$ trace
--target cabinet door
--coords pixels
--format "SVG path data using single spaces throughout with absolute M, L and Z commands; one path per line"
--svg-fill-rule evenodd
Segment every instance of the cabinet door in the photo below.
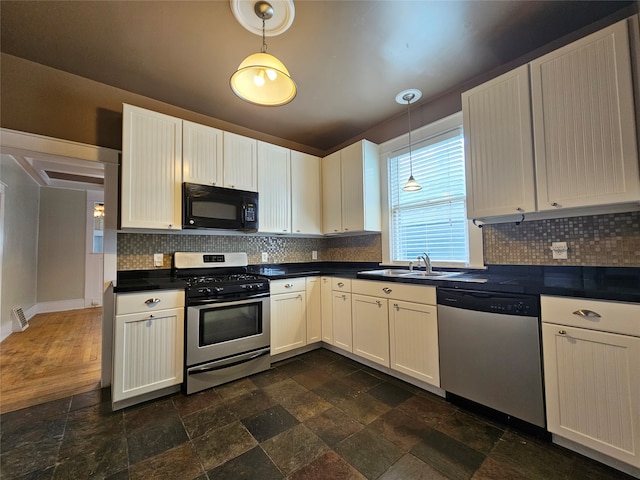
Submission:
M 320 277 L 310 277 L 306 279 L 306 310 L 307 334 L 306 343 L 309 344 L 322 341 L 322 327 L 321 304 L 321 284 Z
M 640 187 L 629 45 L 626 19 L 531 62 L 532 97 L 538 204 L 539 210 L 630 202 L 640 200 Z
M 352 323 L 351 294 L 338 291 L 332 291 L 332 298 L 333 333 L 334 345 L 347 351 L 352 352 Z
M 363 295 L 352 294 L 353 353 L 377 363 L 389 367 L 389 328 L 388 321 L 387 300 Z
M 162 389 L 183 382 L 184 309 L 179 308 L 152 312 L 154 314 L 142 313 L 115 316 L 114 363 L 112 398 L 114 402 Z
M 543 323 L 543 345 L 548 431 L 588 447 L 629 464 L 640 467 L 640 338 L 616 334 Z
M 390 344 L 390 364 L 391 368 L 415 378 L 438 387 L 440 387 L 437 312 L 437 308 L 433 306 L 393 300 L 389 300 L 388 314 L 389 318 Z
M 364 230 L 364 185 L 363 170 L 364 166 L 363 155 L 362 142 L 357 142 L 341 150 L 342 201 L 342 225 L 343 231 L 360 231 Z
M 125 104 L 123 108 L 123 141 L 122 164 L 121 219 L 121 228 L 181 229 L 182 143 L 182 120 L 166 115 Z
M 306 344 L 306 296 L 304 291 L 285 294 L 272 295 L 270 300 L 271 306 L 271 353 L 274 355 L 307 345 Z
M 254 139 L 235 134 L 228 132 L 223 132 L 223 187 L 258 192 L 257 171 L 257 141 Z
M 183 120 L 183 181 L 200 184 L 217 186 L 222 183 L 223 153 L 223 132 L 217 129 Z
M 528 64 L 524 65 L 462 94 L 466 171 L 467 201 L 467 212 L 468 218 L 513 214 L 535 211 L 534 164 Z
M 290 150 L 263 142 L 258 142 L 258 182 L 259 204 L 259 231 L 274 233 L 291 233 L 291 177 Z
M 333 295 L 331 279 L 330 277 L 321 277 L 321 305 L 322 327 L 321 329 L 322 333 L 322 341 L 333 346 L 334 343 L 333 334 Z
M 322 163 L 322 230 L 324 234 L 342 233 L 342 196 L 341 173 L 341 153 L 339 151 L 323 158 Z
M 292 233 L 317 234 L 322 234 L 321 197 L 321 165 L 319 157 L 291 150 L 291 209 Z

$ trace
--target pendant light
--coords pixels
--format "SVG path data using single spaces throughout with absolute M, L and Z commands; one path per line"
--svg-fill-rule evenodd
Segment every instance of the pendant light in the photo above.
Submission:
M 271 4 L 261 0 L 254 4 L 254 12 L 262 21 L 262 47 L 261 52 L 250 55 L 242 61 L 237 70 L 231 77 L 230 85 L 234 93 L 242 99 L 250 103 L 267 106 L 283 106 L 293 100 L 297 92 L 297 88 L 287 69 L 281 61 L 274 56 L 266 53 L 267 47 L 265 36 L 265 21 L 273 17 L 274 11 Z
M 413 192 L 414 191 L 418 191 L 422 188 L 414 178 L 412 168 L 412 152 L 411 131 L 411 127 L 410 104 L 420 99 L 422 95 L 422 91 L 415 89 L 410 89 L 400 92 L 396 97 L 396 102 L 400 104 L 407 103 L 409 131 L 408 133 L 409 137 L 409 150 L 410 172 L 410 176 L 403 188 L 403 191 Z

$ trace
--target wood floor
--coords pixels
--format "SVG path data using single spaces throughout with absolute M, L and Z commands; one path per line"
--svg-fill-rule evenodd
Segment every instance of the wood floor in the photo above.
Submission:
M 29 328 L 22 332 L 13 333 L 0 344 L 0 413 L 4 413 L 100 388 L 101 364 L 101 330 L 102 308 L 92 308 L 62 312 L 38 314 L 29 321 Z

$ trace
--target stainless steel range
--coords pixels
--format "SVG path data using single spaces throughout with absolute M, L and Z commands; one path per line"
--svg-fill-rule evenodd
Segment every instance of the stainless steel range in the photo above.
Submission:
M 270 369 L 270 318 L 269 283 L 268 278 L 247 273 L 247 253 L 210 253 L 176 252 L 173 257 L 176 276 L 187 281 L 186 298 L 185 378 L 183 388 L 187 394 L 193 393 L 256 373 Z

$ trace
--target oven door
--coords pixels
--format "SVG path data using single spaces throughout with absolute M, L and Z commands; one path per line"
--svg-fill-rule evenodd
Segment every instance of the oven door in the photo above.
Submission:
M 187 367 L 224 358 L 270 346 L 270 315 L 269 296 L 264 297 L 247 299 L 228 302 L 187 307 L 186 344 L 186 361 Z

